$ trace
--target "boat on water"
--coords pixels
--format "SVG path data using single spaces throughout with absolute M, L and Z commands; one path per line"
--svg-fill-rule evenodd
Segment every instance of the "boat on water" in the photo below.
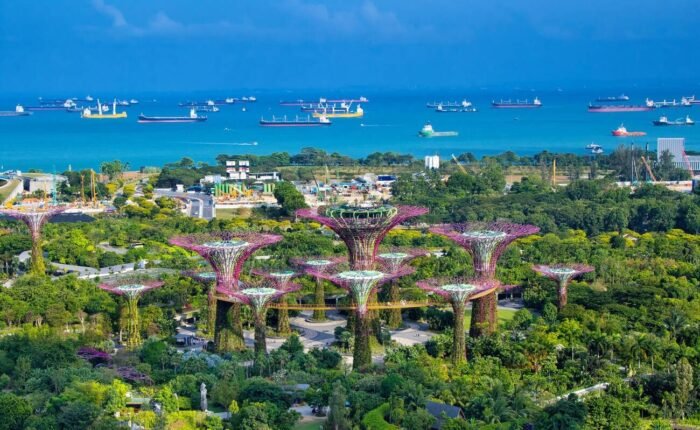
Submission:
M 197 106 L 193 108 L 196 112 L 219 112 L 220 110 L 219 106 L 214 105 L 210 106 L 208 105 L 206 106 Z
M 350 106 L 346 109 L 334 109 L 336 108 L 330 110 L 326 109 L 320 112 L 315 112 L 311 114 L 315 118 L 319 118 L 323 117 L 330 118 L 359 118 L 364 116 L 364 112 L 360 105 L 357 105 L 355 112 L 350 111 Z
M 85 101 L 91 102 L 94 101 L 94 98 L 89 95 L 85 97 Z
M 26 112 L 22 105 L 17 104 L 14 111 L 0 111 L 0 117 L 9 117 L 28 116 L 32 114 L 32 112 Z
M 531 101 L 527 100 L 517 100 L 513 101 L 509 99 L 509 100 L 492 101 L 492 108 L 502 109 L 507 108 L 538 108 L 542 107 L 542 103 L 536 96 L 535 99 Z
M 111 114 L 103 112 L 103 108 L 98 98 L 98 110 L 95 114 L 90 108 L 85 108 L 81 114 L 81 118 L 86 119 L 119 119 L 128 117 L 126 111 L 121 112 L 117 112 L 116 108 L 117 104 L 116 98 L 113 102 Z
M 273 116 L 272 119 L 268 120 L 261 118 L 258 124 L 263 127 L 310 127 L 329 126 L 333 123 L 325 115 L 321 115 L 318 119 L 313 118 L 307 115 L 305 118 L 297 116 L 293 119 L 288 119 L 286 115 L 280 118 Z
M 429 138 L 438 137 L 451 137 L 458 136 L 458 132 L 454 131 L 447 131 L 441 132 L 435 131 L 431 123 L 427 122 L 418 133 L 419 137 Z
M 688 116 L 684 118 L 678 119 L 671 121 L 665 116 L 662 116 L 657 120 L 652 121 L 654 126 L 691 126 L 695 124 L 693 120 Z
M 124 107 L 128 107 L 130 106 L 130 102 L 127 100 L 117 100 L 117 105 Z
M 369 101 L 366 97 L 362 96 L 356 99 L 352 98 L 346 99 L 320 99 L 324 102 L 331 103 L 349 103 L 347 104 L 356 103 L 368 103 Z
M 226 104 L 226 100 L 214 100 L 208 99 L 210 100 L 202 101 L 189 101 L 177 103 L 179 107 L 187 107 L 208 106 L 213 106 L 217 105 Z
M 588 150 L 593 154 L 600 154 L 604 152 L 603 148 L 599 145 L 594 143 L 592 143 L 584 147 Z
M 299 99 L 296 100 L 279 101 L 279 105 L 282 106 L 301 106 L 310 104 L 315 103 L 320 103 L 307 100 Z
M 467 108 L 472 106 L 472 103 L 464 99 L 460 102 L 455 101 L 441 102 L 432 102 L 426 103 L 426 107 L 431 109 L 435 109 L 441 106 L 444 108 L 458 107 Z
M 465 106 L 451 107 L 446 107 L 442 105 L 438 105 L 435 109 L 435 112 L 442 113 L 466 112 L 477 112 L 477 109 L 469 104 L 468 106 L 464 107 Z
M 692 105 L 688 99 L 684 98 L 682 98 L 680 102 L 678 102 L 674 99 L 675 100 L 669 101 L 664 100 L 661 102 L 656 102 L 655 105 L 656 108 L 666 108 L 687 107 L 691 107 Z
M 691 105 L 693 105 L 700 104 L 700 99 L 696 99 L 695 95 L 691 95 L 693 96 L 688 96 L 682 97 L 681 101 L 685 100 L 684 99 Z
M 599 102 L 610 102 L 629 101 L 630 97 L 624 94 L 622 94 L 618 96 L 600 97 L 599 97 L 594 101 Z
M 195 108 L 191 108 L 190 111 L 189 116 L 148 116 L 140 114 L 137 121 L 139 123 L 184 123 L 203 122 L 207 120 L 207 117 L 198 115 Z
M 139 100 L 133 98 L 129 100 L 130 105 L 132 105 L 139 104 Z
M 611 132 L 612 136 L 619 137 L 635 137 L 644 136 L 648 133 L 644 132 L 632 131 L 628 131 L 624 124 L 622 124 L 616 129 Z
M 655 103 L 651 100 L 647 99 L 644 105 L 621 105 L 617 104 L 603 105 L 594 105 L 590 104 L 588 107 L 588 112 L 597 113 L 629 112 L 637 112 L 648 111 L 652 110 L 656 108 Z

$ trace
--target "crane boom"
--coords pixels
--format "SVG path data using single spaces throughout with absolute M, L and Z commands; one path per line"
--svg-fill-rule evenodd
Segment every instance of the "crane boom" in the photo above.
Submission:
M 454 154 L 451 154 L 451 156 L 453 160 L 461 171 L 463 173 L 466 175 L 468 174 L 468 173 L 464 167 L 458 160 Z
M 691 180 L 692 179 L 694 175 L 694 172 L 691 165 L 688 157 L 685 151 L 682 151 L 682 155 L 687 169 L 690 175 Z
M 653 173 L 651 168 L 647 160 L 643 155 L 641 158 L 641 159 L 648 173 L 650 178 L 651 178 L 652 182 L 657 182 L 657 180 L 654 174 Z

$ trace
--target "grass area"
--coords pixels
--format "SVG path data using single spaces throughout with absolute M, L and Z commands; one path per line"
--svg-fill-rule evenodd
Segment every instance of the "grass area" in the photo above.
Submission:
M 294 426 L 292 430 L 319 430 L 325 420 L 325 418 L 319 418 L 312 421 L 301 422 Z
M 216 218 L 225 220 L 229 219 L 238 218 L 246 218 L 250 217 L 252 211 L 248 208 L 242 208 L 238 209 L 232 208 L 221 208 L 223 209 L 216 208 Z
M 6 183 L 2 184 L 0 184 L 0 203 L 4 202 L 4 201 L 12 190 L 21 182 L 18 180 L 12 180 L 10 181 L 6 181 Z
M 512 320 L 517 310 L 504 308 L 498 308 L 498 320 L 499 324 Z M 471 319 L 471 311 L 470 309 L 465 312 L 465 329 L 469 330 Z

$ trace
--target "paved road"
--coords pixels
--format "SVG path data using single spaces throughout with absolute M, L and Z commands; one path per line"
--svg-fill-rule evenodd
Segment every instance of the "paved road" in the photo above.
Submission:
M 164 196 L 182 199 L 188 203 L 188 214 L 192 217 L 210 220 L 216 216 L 213 197 L 204 193 L 192 193 L 176 192 L 169 189 L 155 189 L 154 193 L 156 197 L 160 196 Z

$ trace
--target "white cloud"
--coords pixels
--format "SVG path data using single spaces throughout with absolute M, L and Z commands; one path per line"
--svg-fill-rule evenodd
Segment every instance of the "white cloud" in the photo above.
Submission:
M 119 27 L 124 27 L 129 26 L 122 12 L 116 7 L 105 3 L 104 0 L 93 0 L 93 5 L 96 10 L 106 15 L 112 19 L 112 26 L 116 28 Z

